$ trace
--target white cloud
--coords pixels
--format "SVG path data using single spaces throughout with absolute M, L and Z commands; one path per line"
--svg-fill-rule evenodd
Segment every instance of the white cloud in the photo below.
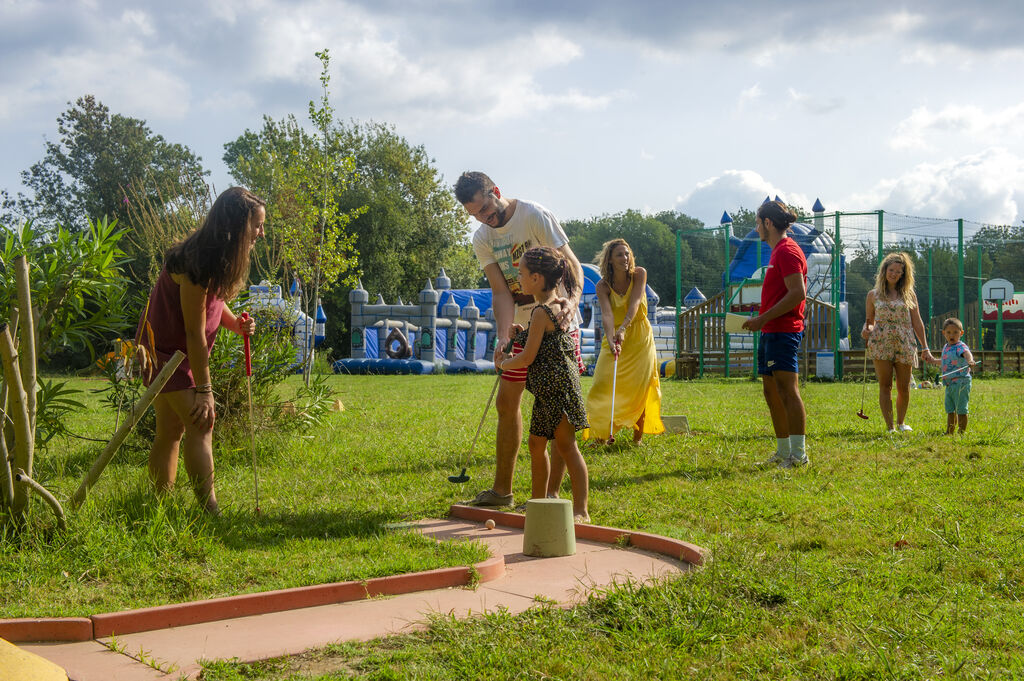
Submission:
M 788 93 L 791 102 L 806 112 L 811 114 L 818 115 L 829 113 L 839 108 L 843 105 L 844 101 L 841 97 L 828 97 L 820 95 L 812 95 L 798 91 L 794 88 L 790 87 Z
M 742 207 L 753 210 L 760 206 L 767 196 L 773 199 L 777 196 L 788 204 L 808 208 L 813 204 L 805 195 L 792 192 L 787 193 L 764 178 L 756 172 L 749 170 L 727 170 L 720 176 L 712 177 L 700 182 L 687 194 L 677 199 L 675 210 L 700 220 L 708 227 L 717 226 L 720 222 L 723 212 Z
M 118 46 L 116 51 L 90 48 L 49 55 L 39 55 L 34 77 L 15 75 L 0 92 L 0 121 L 52 102 L 55 96 L 72 100 L 85 93 L 94 94 L 114 112 L 141 118 L 157 117 L 175 119 L 183 117 L 189 110 L 190 86 L 184 79 L 162 64 L 165 56 L 148 52 L 136 41 L 128 40 Z
M 1002 148 L 990 148 L 980 153 L 934 163 L 921 163 L 899 177 L 882 180 L 868 191 L 850 196 L 842 202 L 843 210 L 873 210 L 881 208 L 888 211 L 928 217 L 955 219 L 962 218 L 974 221 L 995 224 L 1018 223 L 1024 216 L 1024 159 Z
M 951 135 L 963 135 L 981 143 L 992 144 L 1011 138 L 1020 138 L 1024 129 L 1024 102 L 1004 108 L 988 111 L 978 106 L 953 104 L 933 113 L 927 106 L 915 108 L 909 116 L 899 122 L 889 143 L 890 147 L 899 150 L 929 149 L 934 147 L 933 140 L 940 142 Z
M 741 91 L 738 98 L 737 108 L 741 111 L 745 110 L 749 106 L 754 106 L 762 98 L 764 94 L 759 82 Z
M 148 14 L 142 11 L 136 10 L 127 10 L 122 14 L 121 21 L 126 29 L 137 31 L 142 35 L 148 37 L 153 36 L 155 32 L 152 22 Z

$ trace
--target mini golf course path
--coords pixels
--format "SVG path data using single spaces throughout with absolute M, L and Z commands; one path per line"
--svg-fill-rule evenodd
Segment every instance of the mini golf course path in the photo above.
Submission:
M 660 536 L 592 525 L 576 525 L 576 555 L 556 558 L 536 558 L 523 555 L 523 515 L 455 505 L 447 519 L 428 519 L 411 524 L 422 533 L 440 540 L 471 539 L 483 542 L 490 550 L 491 558 L 471 567 L 445 569 L 358 582 L 322 585 L 78 618 L 46 620 L 0 620 L 0 637 L 16 643 L 22 651 L 44 658 L 65 669 L 71 681 L 164 681 L 195 677 L 200 671 L 199 660 L 232 659 L 251 661 L 296 654 L 342 640 L 368 640 L 425 628 L 427 615 L 437 613 L 466 618 L 501 609 L 517 614 L 538 605 L 538 598 L 568 606 L 585 600 L 591 593 L 625 581 L 648 582 L 677 575 L 704 563 L 705 551 L 696 545 Z M 494 518 L 496 529 L 486 530 L 482 523 Z M 0 679 L 6 679 L 6 670 L 0 668 Z M 119 652 L 105 646 L 113 641 Z

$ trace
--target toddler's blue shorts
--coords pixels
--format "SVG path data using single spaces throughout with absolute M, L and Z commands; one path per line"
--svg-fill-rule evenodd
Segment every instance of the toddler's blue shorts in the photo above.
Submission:
M 947 414 L 956 414 L 965 415 L 969 413 L 969 401 L 972 384 L 970 376 L 966 376 L 946 385 L 945 390 L 945 410 Z

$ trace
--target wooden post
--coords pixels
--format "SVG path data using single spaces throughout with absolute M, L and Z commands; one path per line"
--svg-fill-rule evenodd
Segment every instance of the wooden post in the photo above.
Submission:
M 33 446 L 33 434 L 28 415 L 27 399 L 18 365 L 18 356 L 8 329 L 8 324 L 0 324 L 0 351 L 8 392 L 8 415 L 13 422 L 15 434 L 14 441 L 14 467 L 29 471 L 32 458 L 31 453 Z M 19 485 L 14 488 L 12 510 L 14 517 L 22 516 L 27 504 L 27 495 L 24 488 Z
M 78 508 L 84 500 L 89 490 L 93 486 L 120 446 L 146 410 L 170 378 L 175 370 L 186 356 L 179 349 L 168 361 L 157 375 L 147 390 L 136 403 L 126 419 L 120 426 L 90 469 L 72 498 L 72 508 Z

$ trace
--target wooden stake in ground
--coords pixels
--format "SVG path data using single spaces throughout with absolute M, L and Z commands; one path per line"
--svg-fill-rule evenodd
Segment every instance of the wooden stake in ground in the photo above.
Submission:
M 147 390 L 139 399 L 124 422 L 118 429 L 101 454 L 94 463 L 72 498 L 72 508 L 78 508 L 84 500 L 89 490 L 93 486 L 120 446 L 133 428 L 167 382 L 185 356 L 181 351 L 176 351 L 157 375 Z

